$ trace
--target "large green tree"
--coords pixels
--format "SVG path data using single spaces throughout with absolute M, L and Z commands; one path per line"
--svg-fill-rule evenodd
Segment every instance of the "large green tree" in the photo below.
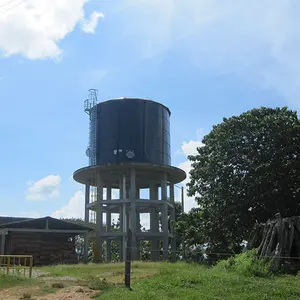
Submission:
M 208 248 L 217 249 L 221 246 L 229 251 L 236 248 L 242 240 L 247 238 L 255 223 L 267 221 L 269 218 L 273 218 L 275 213 L 280 212 L 282 216 L 300 215 L 300 133 L 299 120 L 295 111 L 289 110 L 285 107 L 275 109 L 262 107 L 248 111 L 240 115 L 223 120 L 221 124 L 214 126 L 211 132 L 203 138 L 203 147 L 198 148 L 197 155 L 189 156 L 192 166 L 188 188 L 188 196 L 194 196 L 201 210 L 200 223 L 197 228 L 198 233 L 202 235 L 201 240 L 207 243 Z

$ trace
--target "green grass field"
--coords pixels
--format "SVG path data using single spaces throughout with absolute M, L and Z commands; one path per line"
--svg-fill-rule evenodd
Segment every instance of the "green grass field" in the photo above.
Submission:
M 271 276 L 260 277 L 238 273 L 233 271 L 227 271 L 219 267 L 210 268 L 193 264 L 178 263 L 174 264 L 168 263 L 144 263 L 140 262 L 132 264 L 132 291 L 125 288 L 123 283 L 124 277 L 124 264 L 119 263 L 98 265 L 94 264 L 84 265 L 63 265 L 51 267 L 46 267 L 38 269 L 41 272 L 47 272 L 47 274 L 32 281 L 7 277 L 1 277 L 0 285 L 0 289 L 18 285 L 24 285 L 24 290 L 28 284 L 33 285 L 37 285 L 48 277 L 56 278 L 69 277 L 69 284 L 79 285 L 86 286 L 100 291 L 96 299 L 123 300 L 129 299 L 134 300 L 174 299 L 229 300 L 235 299 L 240 300 L 268 300 L 287 299 L 292 300 L 300 299 L 300 276 Z
M 226 271 L 219 268 L 209 268 L 202 266 L 190 264 L 180 263 L 173 264 L 169 263 L 133 263 L 132 268 L 132 292 L 123 287 L 123 275 L 124 269 L 123 264 L 119 264 L 76 266 L 59 266 L 47 268 L 43 268 L 43 271 L 47 271 L 53 276 L 72 276 L 83 279 L 90 280 L 97 278 L 106 279 L 107 284 L 102 287 L 103 291 L 97 299 L 128 299 L 132 300 L 137 299 L 141 300 L 166 299 L 218 299 L 222 300 L 229 299 L 265 300 L 270 299 L 274 300 L 279 299 L 300 299 L 300 277 L 296 276 L 271 276 L 263 278 L 252 276 L 240 275 L 235 272 Z

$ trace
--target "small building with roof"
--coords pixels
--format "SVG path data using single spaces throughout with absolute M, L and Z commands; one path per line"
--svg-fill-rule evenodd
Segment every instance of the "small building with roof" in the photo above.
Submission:
M 73 264 L 78 262 L 75 246 L 75 237 L 79 235 L 86 235 L 94 229 L 84 225 L 81 225 L 47 216 L 42 218 L 26 218 L 4 217 L 0 217 L 0 255 L 33 255 L 33 265 L 37 266 L 42 265 L 48 265 L 62 263 L 69 264 Z

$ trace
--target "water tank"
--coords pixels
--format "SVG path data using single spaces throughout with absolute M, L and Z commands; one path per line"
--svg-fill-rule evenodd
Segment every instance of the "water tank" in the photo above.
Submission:
M 124 98 L 105 101 L 98 104 L 94 107 L 96 120 L 94 120 L 95 136 L 95 142 L 90 145 L 92 153 L 95 153 L 96 166 L 110 163 L 116 164 L 129 162 L 142 163 L 149 163 L 161 165 L 171 165 L 170 144 L 170 110 L 162 104 L 149 100 L 134 98 Z M 94 130 L 92 125 L 90 130 Z

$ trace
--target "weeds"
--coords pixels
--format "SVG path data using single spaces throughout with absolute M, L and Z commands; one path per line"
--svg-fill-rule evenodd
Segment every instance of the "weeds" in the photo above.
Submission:
M 215 267 L 217 269 L 228 271 L 232 271 L 242 275 L 247 276 L 267 277 L 272 275 L 271 266 L 270 262 L 266 260 L 259 260 L 257 254 L 257 249 L 252 249 L 254 250 L 248 251 L 230 258 L 226 260 L 219 261 Z

